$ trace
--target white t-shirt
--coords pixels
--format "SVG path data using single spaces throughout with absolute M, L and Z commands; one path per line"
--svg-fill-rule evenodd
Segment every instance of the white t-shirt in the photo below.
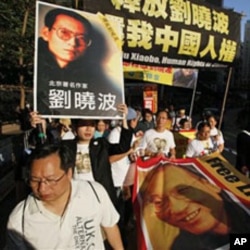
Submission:
M 179 124 L 181 120 L 182 119 L 186 119 L 190 121 L 190 120 L 189 116 L 185 115 L 181 117 L 179 116 L 177 116 L 175 120 L 175 124 L 173 125 L 178 125 L 176 126 L 180 127 L 180 124 Z
M 198 157 L 209 154 L 211 153 L 214 147 L 214 146 L 210 137 L 209 139 L 204 141 L 196 139 L 193 139 L 188 145 L 186 151 L 186 157 L 193 158 Z
M 42 250 L 55 249 L 71 250 L 74 249 L 105 249 L 103 243 L 103 239 L 100 226 L 111 227 L 118 223 L 119 215 L 113 206 L 108 195 L 104 189 L 99 183 L 91 182 L 97 194 L 97 197 L 89 183 L 84 181 L 72 181 L 72 190 L 70 200 L 63 216 L 56 215 L 49 211 L 43 206 L 42 202 L 38 200 L 31 195 L 24 201 L 20 202 L 15 208 L 10 215 L 7 227 L 8 232 L 7 249 L 26 249 L 22 237 L 36 249 Z
M 92 170 L 91 162 L 89 154 L 89 144 L 77 144 L 77 148 L 76 163 L 74 173 L 74 179 L 78 179 L 85 180 L 94 181 L 94 178 Z
M 130 166 L 130 162 L 128 157 L 127 156 L 111 164 L 112 176 L 115 188 L 116 187 L 122 187 Z M 121 127 L 118 126 L 111 130 L 111 131 L 108 137 L 108 140 L 109 142 L 114 144 L 119 143 L 120 139 L 121 131 Z
M 218 145 L 224 144 L 224 140 L 222 132 L 215 127 L 210 130 L 210 135 L 214 141 L 215 144 Z
M 164 153 L 167 157 L 171 149 L 176 147 L 173 134 L 171 131 L 166 130 L 162 132 L 158 132 L 154 129 L 150 129 L 146 131 L 142 139 L 142 143 L 141 146 L 142 148 L 150 150 L 151 152 L 158 153 Z
M 73 132 L 72 131 L 68 131 L 60 138 L 63 140 L 70 140 L 75 138 L 75 136 Z

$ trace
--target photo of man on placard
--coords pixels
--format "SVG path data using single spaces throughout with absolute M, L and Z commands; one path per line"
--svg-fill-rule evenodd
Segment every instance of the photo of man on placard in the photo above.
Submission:
M 244 223 L 250 219 L 250 211 L 233 200 L 229 193 L 224 190 L 220 187 L 213 184 L 193 167 L 190 165 L 183 166 L 169 163 L 159 165 L 149 172 L 145 178 L 140 189 L 140 193 L 142 196 L 142 206 L 143 210 L 150 208 L 151 220 L 154 215 L 158 220 L 158 224 L 165 225 L 169 229 L 168 234 L 172 233 L 172 239 L 168 241 L 168 249 L 174 250 L 181 249 L 189 250 L 200 249 L 215 249 L 229 244 L 230 240 L 229 235 L 232 233 L 250 233 L 250 223 Z M 156 236 L 158 241 L 161 239 L 160 234 L 160 230 L 156 230 L 157 223 L 155 219 L 154 229 L 149 230 L 149 236 L 153 242 Z M 149 222 L 150 218 L 148 218 L 147 224 L 150 229 L 152 223 Z M 162 227 L 161 233 L 164 234 L 164 227 Z M 155 230 L 157 235 L 153 236 Z
M 39 16 L 39 30 L 37 26 L 37 40 L 35 78 L 35 109 L 45 116 L 69 116 L 73 117 L 86 116 L 90 118 L 105 117 L 113 117 L 118 115 L 116 108 L 119 103 L 123 103 L 123 84 L 122 61 L 119 57 L 120 51 L 109 33 L 98 19 L 96 15 L 90 14 L 83 15 L 82 12 L 52 5 L 47 5 L 39 2 L 37 11 Z
M 190 88 L 195 88 L 197 82 L 198 76 L 198 71 L 197 69 L 189 68 L 176 68 L 175 70 L 174 68 L 173 82 L 173 86 L 177 87 Z

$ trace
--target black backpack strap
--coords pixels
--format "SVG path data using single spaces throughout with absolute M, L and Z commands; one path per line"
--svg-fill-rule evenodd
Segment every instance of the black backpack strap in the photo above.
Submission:
M 86 181 L 88 182 L 96 197 L 99 203 L 101 203 L 98 195 L 94 187 L 90 181 Z
M 25 220 L 25 212 L 28 196 L 24 201 L 22 212 L 21 224 L 22 228 L 22 234 L 24 240 L 25 237 L 25 224 L 24 226 Z

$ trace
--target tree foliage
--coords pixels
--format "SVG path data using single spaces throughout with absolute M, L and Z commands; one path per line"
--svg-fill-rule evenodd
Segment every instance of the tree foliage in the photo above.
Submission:
M 0 20 L 1 26 L 0 33 L 1 31 L 0 40 L 0 58 L 1 62 L 0 69 L 0 84 L 12 84 L 17 85 L 21 84 L 20 81 L 20 75 L 24 76 L 23 84 L 27 86 L 32 86 L 33 72 L 34 36 L 35 14 L 35 0 L 25 0 L 21 1 L 15 0 L 10 1 L 6 0 L 2 0 L 0 3 Z M 25 34 L 23 27 L 26 13 L 28 14 L 27 19 L 27 23 L 25 29 Z M 20 63 L 20 57 L 21 57 L 24 62 Z

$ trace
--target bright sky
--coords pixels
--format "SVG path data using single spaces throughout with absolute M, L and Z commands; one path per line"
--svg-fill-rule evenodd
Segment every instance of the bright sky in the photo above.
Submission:
M 244 33 L 244 27 L 247 20 L 250 20 L 250 1 L 248 0 L 224 0 L 224 7 L 227 8 L 233 8 L 235 12 L 242 13 L 246 16 L 244 16 L 242 17 L 241 24 L 241 36 L 243 41 Z

